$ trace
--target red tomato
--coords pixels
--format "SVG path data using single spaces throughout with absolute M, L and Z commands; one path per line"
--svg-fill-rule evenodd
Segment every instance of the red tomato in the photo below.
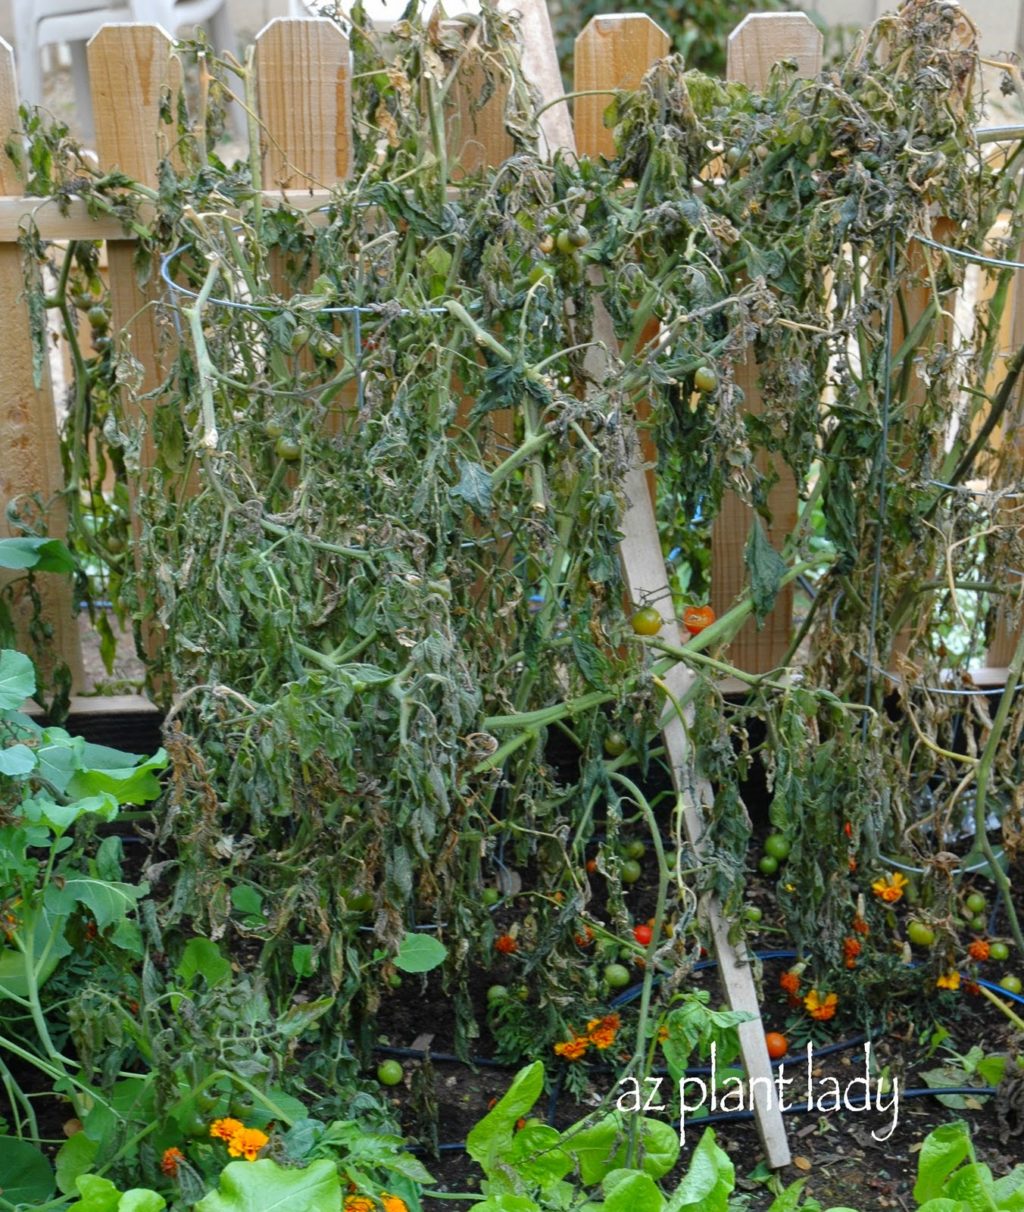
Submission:
M 643 946 L 647 946 L 651 941 L 653 937 L 653 932 L 650 926 L 642 924 L 633 927 L 633 935 L 636 942 Z
M 683 625 L 690 634 L 696 635 L 714 622 L 716 618 L 714 610 L 710 606 L 689 606 L 684 610 L 682 618 Z

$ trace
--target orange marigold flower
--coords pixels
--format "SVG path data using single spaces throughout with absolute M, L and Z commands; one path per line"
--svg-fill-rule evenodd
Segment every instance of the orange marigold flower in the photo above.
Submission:
M 800 976 L 795 972 L 791 970 L 785 972 L 780 976 L 779 981 L 780 986 L 786 993 L 792 997 L 798 994 L 800 987 Z
M 843 827 L 843 832 L 847 838 L 852 838 L 852 825 L 850 821 L 845 821 Z
M 362 1195 L 347 1195 L 344 1201 L 343 1208 L 343 1212 L 376 1212 L 375 1205 L 371 1199 Z
M 185 1156 L 181 1150 L 173 1146 L 166 1149 L 163 1153 L 160 1167 L 163 1173 L 171 1178 L 177 1175 L 179 1164 L 185 1160 Z
M 960 989 L 961 979 L 959 972 L 955 970 L 951 970 L 937 977 L 936 983 L 936 987 L 942 989 L 956 990 Z
M 518 944 L 515 938 L 508 934 L 503 934 L 496 939 L 495 944 L 495 948 L 499 953 L 506 954 L 512 954 L 518 951 Z
M 987 940 L 979 939 L 975 939 L 969 945 L 967 949 L 970 958 L 979 961 L 985 961 L 989 959 L 990 955 L 990 945 Z
M 587 1026 L 587 1037 L 597 1050 L 604 1050 L 611 1046 L 615 1041 L 621 1022 L 619 1014 L 613 1013 L 601 1018 L 588 1021 Z
M 383 1191 L 379 1194 L 385 1212 L 408 1212 L 408 1208 L 406 1202 L 400 1197 Z
M 812 989 L 803 999 L 805 1008 L 811 1017 L 820 1021 L 826 1021 L 834 1017 L 838 1003 L 838 996 L 833 991 L 823 996 L 817 989 Z
M 868 924 L 864 918 L 858 915 L 854 917 L 852 924 L 853 931 L 866 936 L 869 932 L 869 928 Z
M 887 903 L 895 903 L 902 899 L 905 888 L 910 881 L 901 872 L 895 872 L 888 876 L 879 878 L 872 883 L 872 890 L 878 898 Z
M 242 1157 L 251 1162 L 256 1160 L 259 1153 L 268 1142 L 270 1137 L 258 1129 L 244 1128 L 236 1132 L 228 1143 L 228 1152 L 231 1157 Z
M 589 1049 L 590 1041 L 586 1036 L 574 1036 L 571 1040 L 554 1044 L 553 1049 L 556 1054 L 569 1061 L 575 1061 L 581 1059 Z
M 210 1127 L 210 1136 L 214 1138 L 229 1141 L 239 1132 L 244 1130 L 244 1126 L 239 1120 L 232 1118 L 223 1118 L 214 1121 Z
M 856 963 L 856 958 L 860 955 L 862 948 L 860 941 L 854 937 L 850 936 L 843 939 L 843 949 L 845 965 L 848 968 L 854 968 Z

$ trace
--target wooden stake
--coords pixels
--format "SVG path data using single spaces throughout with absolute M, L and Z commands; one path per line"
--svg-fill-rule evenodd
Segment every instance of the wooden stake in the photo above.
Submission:
M 727 77 L 756 89 L 764 88 L 773 65 L 783 59 L 796 60 L 801 75 L 816 75 L 821 65 L 822 35 L 803 13 L 752 14 L 744 19 L 728 38 Z M 712 530 L 712 604 L 717 614 L 725 613 L 745 587 L 747 579 L 744 553 L 755 514 L 737 494 L 727 491 Z M 791 642 L 793 593 L 790 586 L 782 588 L 761 630 L 750 620 L 732 641 L 729 652 L 730 663 L 750 673 L 764 673 L 781 664 Z M 798 514 L 798 491 L 793 475 L 784 464 L 759 453 L 755 467 L 762 475 L 773 471 L 780 477 L 767 494 L 771 520 L 766 528 L 769 540 L 777 550 L 796 526 Z M 737 383 L 744 393 L 746 410 L 757 414 L 763 406 L 757 362 L 751 349 L 734 373 Z
M 748 1077 L 756 1082 L 755 1121 L 770 1166 L 776 1168 L 789 1164 L 790 1154 L 782 1116 L 775 1099 L 770 1097 L 772 1074 L 750 959 L 739 955 L 729 937 L 729 925 L 716 898 L 708 896 L 703 905 L 710 928 L 727 1002 L 732 1009 L 747 1011 L 754 1017 L 739 1028 L 741 1053 Z M 633 603 L 650 603 L 658 609 L 663 619 L 662 636 L 676 644 L 681 636 L 674 614 L 654 509 L 645 476 L 643 459 L 639 452 L 635 464 L 626 476 L 625 491 L 628 504 L 622 522 L 623 539 L 620 552 L 627 584 Z M 714 797 L 708 782 L 697 775 L 694 754 L 687 735 L 693 714 L 688 708 L 682 715 L 670 714 L 663 728 L 663 739 L 688 839 L 698 857 L 706 850 L 703 809 L 710 806 Z M 633 79 L 651 65 L 642 61 L 661 44 L 644 17 L 622 19 L 615 54 L 604 57 L 607 63 L 627 70 Z M 671 698 L 684 703 L 696 676 L 680 663 L 667 673 L 663 681 Z M 560 94 L 561 83 L 557 70 L 529 76 L 546 102 Z M 616 346 L 610 318 L 602 309 L 595 309 L 595 333 L 611 350 Z M 575 141 L 563 132 L 560 148 L 574 152 Z M 604 80 L 603 87 L 615 88 L 622 82 L 613 78 Z M 543 0 L 528 0 L 521 7 L 543 6 Z M 537 57 L 543 62 L 553 59 L 553 45 L 549 55 Z M 601 367 L 594 366 L 595 375 L 600 381 Z M 580 152 L 593 152 L 581 142 Z
M 15 243 L 0 243 L 0 296 L 16 314 L 9 316 L 0 350 L 0 537 L 20 534 L 7 522 L 6 507 L 17 497 L 19 512 L 34 525 L 45 524 L 47 533 L 56 538 L 67 534 L 67 507 L 61 496 L 64 480 L 48 361 L 44 361 L 39 388 L 34 383 L 33 350 L 24 291 L 21 251 Z M 73 609 L 72 586 L 69 579 L 45 572 L 37 581 L 43 604 L 43 618 L 52 631 L 49 652 L 37 654 L 27 632 L 32 605 L 21 595 L 14 609 L 19 647 L 34 657 L 38 656 L 48 679 L 55 665 L 64 662 L 70 670 L 74 690 L 83 689 L 84 677 L 77 625 Z M 0 128 L 5 134 L 20 129 L 13 51 L 8 44 L 0 39 Z M 22 188 L 9 157 L 0 150 L 0 194 L 22 195 Z M 42 519 L 29 498 L 36 493 L 48 512 Z M 10 581 L 10 575 L 0 572 L 0 582 Z

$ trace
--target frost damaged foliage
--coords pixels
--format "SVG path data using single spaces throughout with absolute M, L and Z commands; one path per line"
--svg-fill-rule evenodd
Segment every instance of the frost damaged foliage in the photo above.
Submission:
M 156 193 L 100 178 L 79 187 L 99 213 L 148 202 L 139 265 L 167 256 L 168 373 L 149 409 L 155 465 L 135 473 L 140 433 L 117 343 L 87 364 L 87 388 L 103 406 L 80 414 L 134 490 L 139 558 L 112 561 L 115 589 L 160 640 L 150 647 L 150 677 L 173 708 L 167 742 L 176 774 L 162 837 L 177 839 L 179 887 L 168 916 L 200 915 L 215 937 L 233 923 L 230 885 L 251 880 L 268 895 L 265 959 L 288 981 L 291 944 L 309 942 L 331 991 L 353 995 L 362 983 L 358 924 L 394 949 L 410 913 L 445 922 L 464 1040 L 470 1031 L 460 970 L 472 953 L 490 954 L 495 931 L 478 895 L 493 858 L 531 869 L 540 890 L 569 890 L 571 909 L 589 898 L 582 852 L 603 803 L 611 843 L 622 815 L 601 748 L 608 731 L 622 731 L 646 771 L 662 707 L 626 618 L 618 557 L 625 471 L 637 456 L 636 428 L 649 427 L 658 445 L 665 547 L 681 547 L 694 593 L 707 590 L 707 529 L 726 493 L 738 493 L 762 514 L 746 552 L 757 617 L 769 611 L 784 571 L 811 555 L 820 565 L 807 621 L 804 688 L 755 683 L 742 714 L 724 718 L 711 681 L 700 681 L 696 763 L 717 787 L 710 814 L 715 861 L 697 880 L 736 903 L 749 830 L 739 780 L 755 751 L 768 766 L 774 823 L 793 839 L 788 914 L 798 939 L 835 964 L 860 884 L 849 876 L 849 839 L 835 825 L 840 807 L 865 860 L 901 844 L 906 736 L 880 714 L 895 636 L 912 627 L 907 653 L 923 677 L 938 676 L 937 632 L 952 609 L 940 577 L 990 571 L 1006 541 L 958 542 L 985 527 L 984 506 L 961 488 L 985 466 L 986 439 L 1013 390 L 986 395 L 1005 284 L 965 336 L 947 318 L 967 264 L 912 237 L 977 249 L 1017 187 L 1012 170 L 988 165 L 974 136 L 976 51 L 971 27 L 952 4 L 914 3 L 876 25 L 845 65 L 804 81 L 782 63 L 761 95 L 690 72 L 670 57 L 609 109 L 620 152 L 611 162 L 534 155 L 537 106 L 519 71 L 514 26 L 486 11 L 467 52 L 449 26 L 399 23 L 389 58 L 355 29 L 355 168 L 316 224 L 287 207 L 261 205 L 250 165 L 223 166 L 208 150 L 205 131 L 170 103 L 179 159 L 164 166 Z M 461 172 L 444 107 L 475 65 L 484 101 L 506 88 L 505 124 L 514 153 L 495 169 Z M 539 909 L 526 930 L 543 937 L 552 996 L 570 960 L 573 912 Z M 794 533 L 768 544 L 769 488 L 782 473 L 794 475 L 805 502 Z M 747 414 L 735 371 L 755 352 L 764 408 Z M 52 190 L 66 189 L 57 142 L 45 164 Z M 714 390 L 695 391 L 696 371 L 715 366 Z M 946 723 L 924 711 L 915 724 L 934 737 Z M 611 906 L 623 904 L 613 861 Z M 756 720 L 769 741 L 747 743 Z

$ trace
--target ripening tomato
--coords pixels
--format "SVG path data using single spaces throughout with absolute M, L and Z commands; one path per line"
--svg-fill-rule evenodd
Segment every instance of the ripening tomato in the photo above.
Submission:
M 788 1042 L 785 1036 L 777 1032 L 767 1032 L 765 1035 L 765 1041 L 769 1057 L 774 1060 L 783 1057 L 788 1051 Z
M 718 378 L 714 369 L 705 365 L 698 368 L 694 375 L 694 386 L 699 392 L 706 393 L 714 391 L 718 384 Z
M 653 937 L 653 931 L 650 926 L 643 924 L 638 924 L 633 929 L 633 935 L 636 942 L 642 946 L 649 945 Z
M 607 756 L 613 758 L 621 756 L 627 749 L 629 744 L 625 735 L 618 731 L 614 731 L 607 734 L 602 745 Z
M 683 625 L 690 634 L 696 635 L 712 624 L 716 618 L 714 610 L 707 604 L 702 606 L 690 606 L 685 609 L 682 618 Z
M 654 607 L 648 606 L 637 611 L 632 617 L 632 626 L 635 633 L 644 636 L 653 636 L 658 634 L 662 626 L 662 620 L 660 614 Z

